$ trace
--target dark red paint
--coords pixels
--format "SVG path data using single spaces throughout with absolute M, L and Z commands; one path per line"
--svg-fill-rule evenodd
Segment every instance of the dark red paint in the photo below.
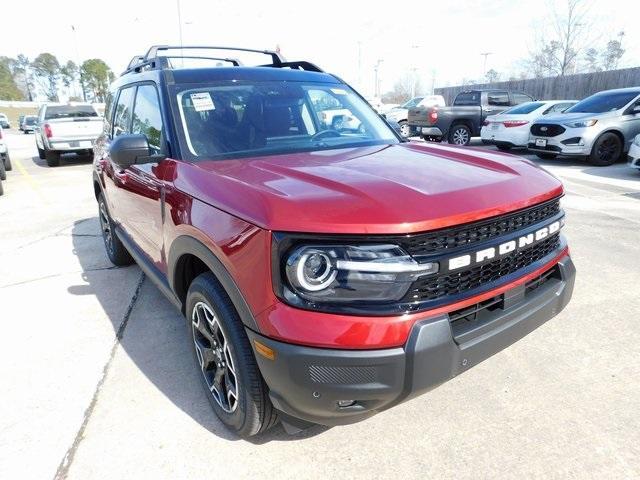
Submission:
M 138 165 L 121 172 L 114 171 L 111 162 L 96 162 L 106 193 L 111 214 L 163 273 L 167 274 L 167 257 L 173 241 L 180 235 L 189 235 L 206 245 L 225 266 L 242 292 L 263 335 L 294 343 L 325 347 L 370 349 L 402 345 L 416 320 L 459 308 L 496 295 L 537 275 L 538 271 L 493 291 L 455 304 L 418 314 L 389 317 L 360 317 L 304 311 L 281 303 L 274 295 L 271 278 L 271 231 L 346 234 L 413 233 L 465 223 L 527 207 L 562 194 L 561 182 L 531 163 L 510 155 L 446 146 L 409 143 L 397 145 L 331 150 L 244 159 L 190 163 L 166 158 L 157 165 Z M 567 255 L 566 250 L 545 268 Z

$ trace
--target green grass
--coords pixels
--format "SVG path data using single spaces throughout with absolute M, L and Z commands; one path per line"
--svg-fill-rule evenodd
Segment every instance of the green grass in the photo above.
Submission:
M 17 129 L 19 125 L 18 124 L 18 119 L 20 115 L 37 115 L 38 111 L 37 107 L 0 107 L 0 113 L 3 113 L 7 115 L 11 124 L 12 128 Z

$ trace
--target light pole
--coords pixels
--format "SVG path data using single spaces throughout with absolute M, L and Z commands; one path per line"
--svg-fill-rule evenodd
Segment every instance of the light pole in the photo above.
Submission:
M 379 96 L 379 68 L 381 64 L 383 61 L 382 59 L 378 59 L 374 67 L 375 76 L 374 93 L 374 97 L 378 98 Z
M 73 33 L 74 45 L 75 54 L 78 68 L 80 84 L 81 86 L 83 100 L 86 102 L 87 100 L 86 91 L 85 89 L 81 63 L 80 62 L 80 58 L 78 53 L 77 40 L 77 34 L 75 26 L 71 24 L 71 29 Z
M 416 94 L 417 74 L 418 67 L 415 66 L 411 68 L 412 73 L 411 80 L 411 98 L 415 98 Z M 412 45 L 411 48 L 412 50 L 416 50 L 422 47 L 420 46 L 422 45 Z
M 493 52 L 487 52 L 479 54 L 484 57 L 483 68 L 483 76 L 486 76 L 487 70 L 486 68 L 487 64 L 487 58 L 488 56 L 493 54 Z

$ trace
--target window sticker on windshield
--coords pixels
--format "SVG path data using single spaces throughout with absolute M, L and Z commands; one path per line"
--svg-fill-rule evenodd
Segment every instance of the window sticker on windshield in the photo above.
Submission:
M 332 88 L 330 89 L 334 94 L 339 95 L 347 95 L 347 91 L 343 89 L 336 88 Z
M 189 95 L 192 101 L 194 108 L 197 112 L 215 110 L 215 106 L 211 97 L 208 92 L 203 92 L 199 93 L 193 93 Z

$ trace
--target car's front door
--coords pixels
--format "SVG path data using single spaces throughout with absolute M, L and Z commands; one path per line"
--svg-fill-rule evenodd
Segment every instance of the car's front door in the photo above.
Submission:
M 111 199 L 111 214 L 114 219 L 135 244 L 157 267 L 162 269 L 164 264 L 163 243 L 163 219 L 162 212 L 164 197 L 164 184 L 157 173 L 159 168 L 157 163 L 133 165 L 124 169 L 114 163 L 107 153 L 110 184 L 108 194 Z M 160 103 L 156 86 L 152 83 L 144 83 L 125 88 L 121 91 L 116 105 L 113 126 L 113 137 L 124 134 L 144 134 L 147 138 L 152 154 L 160 156 L 166 152 Z

